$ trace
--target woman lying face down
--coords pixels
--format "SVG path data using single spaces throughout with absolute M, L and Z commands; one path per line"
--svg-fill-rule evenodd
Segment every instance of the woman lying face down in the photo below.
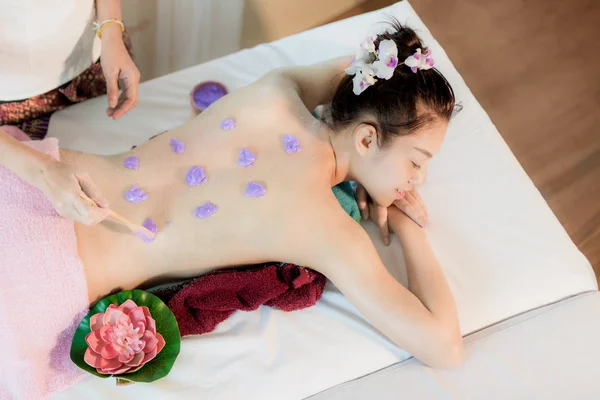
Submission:
M 432 55 L 412 30 L 395 23 L 387 31 L 364 41 L 355 57 L 344 57 L 311 66 L 276 69 L 252 84 L 228 94 L 192 120 L 125 153 L 108 157 L 61 150 L 61 162 L 31 154 L 21 145 L 2 136 L 0 159 L 7 167 L 43 192 L 62 215 L 74 219 L 79 254 L 84 266 L 89 297 L 92 301 L 115 289 L 132 289 L 150 280 L 195 277 L 215 270 L 270 261 L 288 262 L 308 267 L 325 274 L 373 325 L 396 344 L 430 366 L 451 367 L 462 362 L 462 338 L 452 294 L 422 228 L 428 214 L 414 187 L 425 181 L 428 164 L 441 147 L 455 104 L 453 91 L 441 73 L 434 68 Z M 388 273 L 365 230 L 344 212 L 330 188 L 348 179 L 359 183 L 359 201 L 364 213 L 380 226 L 385 237 L 390 229 L 396 234 L 403 249 L 409 283 L 406 289 Z M 109 208 L 140 224 L 150 221 L 157 234 L 153 240 L 141 240 L 108 218 Z M 78 203 L 81 192 L 93 199 L 97 207 Z M 326 105 L 322 119 L 315 119 L 310 112 L 320 105 Z M 1 158 L 8 151 L 13 156 Z

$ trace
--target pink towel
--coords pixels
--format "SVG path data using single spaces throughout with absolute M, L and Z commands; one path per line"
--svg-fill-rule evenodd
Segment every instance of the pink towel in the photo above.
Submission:
M 0 399 L 40 399 L 61 390 L 85 377 L 85 373 L 73 364 L 69 357 L 70 345 L 76 327 L 88 310 L 88 294 L 83 265 L 79 257 L 73 222 L 59 216 L 42 192 L 26 183 L 4 167 L 0 167 Z M 46 153 L 58 159 L 58 141 L 52 137 L 43 141 L 23 142 L 40 152 Z
M 15 126 L 7 125 L 2 125 L 4 126 L 0 126 L 0 129 L 4 131 L 10 135 L 11 136 L 20 141 L 26 141 L 30 140 L 29 136 L 24 132 L 22 130 Z

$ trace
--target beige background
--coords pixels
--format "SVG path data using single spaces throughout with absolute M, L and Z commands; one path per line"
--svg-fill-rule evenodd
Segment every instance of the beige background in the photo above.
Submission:
M 123 18 L 132 41 L 134 57 L 144 81 L 238 51 L 242 48 L 250 47 L 296 33 L 324 23 L 361 4 L 365 0 L 122 0 Z
M 141 73 L 142 81 L 151 79 L 238 51 L 240 47 L 244 0 L 122 0 L 123 19 L 132 42 L 134 58 Z
M 244 10 L 241 46 L 245 48 L 254 46 L 260 43 L 272 41 L 325 23 L 365 2 L 365 0 L 246 0 Z

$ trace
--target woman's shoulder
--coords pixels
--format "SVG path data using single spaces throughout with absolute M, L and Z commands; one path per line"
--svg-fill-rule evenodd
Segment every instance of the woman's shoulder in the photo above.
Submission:
M 285 110 L 296 109 L 300 106 L 304 106 L 299 95 L 298 88 L 293 80 L 287 78 L 277 70 L 268 73 L 256 81 L 242 89 L 239 93 L 244 97 L 244 101 L 251 97 L 253 105 L 259 105 L 263 106 L 267 104 L 271 107 L 276 107 Z
M 234 91 L 220 100 L 212 110 L 207 110 L 214 114 L 234 113 L 245 116 L 261 125 L 270 125 L 289 128 L 296 127 L 301 120 L 306 117 L 307 109 L 299 96 L 292 83 L 281 78 L 275 73 L 269 73 L 255 82 Z

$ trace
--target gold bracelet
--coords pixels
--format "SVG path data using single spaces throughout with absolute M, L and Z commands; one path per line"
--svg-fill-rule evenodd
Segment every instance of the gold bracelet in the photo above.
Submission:
M 109 19 L 111 20 L 107 20 L 100 22 L 102 23 L 94 22 L 94 26 L 97 31 L 97 35 L 99 39 L 101 39 L 103 30 L 108 26 L 114 23 L 119 24 L 121 27 L 121 31 L 124 32 L 124 25 L 122 21 L 117 19 Z

